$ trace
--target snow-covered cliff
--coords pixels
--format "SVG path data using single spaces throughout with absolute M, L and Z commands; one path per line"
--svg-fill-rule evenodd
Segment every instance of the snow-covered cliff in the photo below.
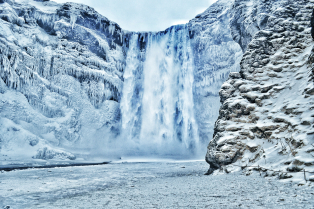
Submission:
M 227 79 L 230 72 L 238 72 L 240 68 L 239 64 L 242 57 L 242 53 L 239 45 L 232 40 L 229 24 L 230 14 L 230 8 L 232 7 L 233 1 L 221 0 L 215 3 L 202 14 L 199 15 L 194 19 L 190 21 L 189 25 L 191 32 L 191 41 L 194 57 L 194 86 L 194 103 L 196 112 L 200 136 L 201 141 L 206 143 L 212 139 L 214 123 L 218 117 L 220 105 L 219 102 L 219 91 L 223 82 Z
M 154 154 L 158 155 L 195 154 L 211 139 L 214 122 L 218 116 L 219 102 L 218 92 L 221 85 L 226 79 L 230 71 L 238 71 L 242 52 L 238 44 L 233 41 L 229 27 L 229 10 L 234 2 L 225 0 L 218 1 L 207 10 L 185 25 L 174 26 L 160 32 L 130 32 L 122 30 L 117 24 L 104 17 L 88 6 L 73 3 L 59 4 L 50 1 L 16 0 L 1 0 L 0 5 L 0 140 L 1 159 L 15 155 L 27 160 L 32 158 L 47 159 L 74 159 L 83 155 L 120 155 L 121 148 L 129 154 Z
M 216 122 L 214 138 L 209 145 L 206 160 L 210 165 L 209 174 L 216 169 L 224 168 L 228 172 L 245 168 L 249 174 L 251 170 L 261 168 L 265 175 L 277 175 L 281 178 L 293 178 L 299 181 L 304 180 L 304 173 L 293 173 L 304 169 L 309 172 L 313 172 L 314 158 L 313 154 L 314 114 L 314 87 L 311 75 L 313 64 L 313 42 L 310 23 L 314 2 L 306 0 L 257 1 L 249 0 L 236 0 L 231 12 L 233 14 L 230 21 L 234 40 L 238 42 L 245 52 L 241 64 L 241 69 L 239 73 L 231 73 L 219 92 L 222 104 L 219 113 L 219 117 Z
M 48 159 L 56 157 L 74 159 L 73 155 L 61 149 L 52 149 L 52 147 L 68 147 L 70 151 L 74 143 L 81 147 L 88 148 L 95 138 L 94 134 L 103 132 L 109 134 L 111 129 L 118 129 L 120 118 L 119 103 L 122 84 L 124 59 L 121 30 L 118 25 L 97 14 L 94 10 L 86 6 L 71 3 L 62 5 L 51 2 L 19 1 L 10 1 L 0 4 L 1 18 L 0 31 L 1 71 L 0 88 L 1 93 L 0 100 L 0 127 L 1 153 L 9 155 L 21 155 L 29 157 Z

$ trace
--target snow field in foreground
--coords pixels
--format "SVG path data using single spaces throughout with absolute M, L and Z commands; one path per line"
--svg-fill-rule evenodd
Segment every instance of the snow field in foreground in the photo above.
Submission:
M 198 161 L 170 162 L 117 163 L 101 166 L 36 169 L 0 173 L 0 207 L 10 206 L 12 208 L 249 208 L 313 208 L 314 202 L 313 182 L 300 187 L 294 183 L 278 181 L 274 178 L 261 178 L 258 171 L 247 177 L 240 172 L 224 175 L 203 176 L 208 167 L 205 162 Z

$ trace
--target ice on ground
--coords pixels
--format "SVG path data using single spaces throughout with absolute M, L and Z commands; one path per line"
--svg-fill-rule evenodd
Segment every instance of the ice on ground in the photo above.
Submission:
M 270 208 L 313 208 L 314 202 L 313 182 L 309 182 L 303 186 L 299 186 L 293 183 L 279 181 L 274 177 L 261 177 L 257 171 L 250 176 L 240 172 L 225 175 L 203 176 L 207 168 L 207 163 L 200 161 L 191 161 L 135 162 L 128 161 L 100 166 L 39 169 L 33 169 L 0 173 L 0 207 L 10 206 L 12 208 L 117 208 L 185 208 Z

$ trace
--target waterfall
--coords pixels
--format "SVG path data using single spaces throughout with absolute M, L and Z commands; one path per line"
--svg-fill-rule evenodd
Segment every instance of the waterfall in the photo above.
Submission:
M 141 99 L 142 89 L 142 63 L 139 58 L 140 52 L 138 45 L 138 41 L 139 35 L 135 33 L 131 37 L 128 54 L 127 55 L 125 72 L 124 73 L 124 83 L 123 94 L 121 102 L 122 124 L 123 135 L 129 140 L 132 140 L 138 138 L 138 133 L 140 129 L 141 123 L 141 114 L 140 116 L 142 97 Z
M 121 102 L 122 124 L 122 132 L 126 140 L 130 140 L 136 143 L 140 149 L 156 154 L 164 155 L 171 154 L 179 154 L 196 153 L 199 141 L 197 122 L 195 121 L 194 110 L 193 95 L 194 69 L 193 54 L 190 44 L 189 34 L 186 26 L 181 25 L 172 27 L 165 33 L 151 33 L 147 34 L 145 53 L 143 60 L 139 44 L 139 34 L 133 34 L 130 40 L 126 66 L 124 74 L 124 88 Z

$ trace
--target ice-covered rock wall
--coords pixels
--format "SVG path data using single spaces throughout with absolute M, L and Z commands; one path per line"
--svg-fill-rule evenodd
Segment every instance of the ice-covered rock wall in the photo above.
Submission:
M 233 5 L 233 1 L 221 0 L 215 3 L 204 12 L 189 22 L 191 42 L 194 58 L 194 103 L 196 118 L 199 129 L 199 134 L 201 142 L 206 144 L 211 138 L 212 140 L 214 124 L 218 116 L 220 107 L 219 98 L 219 91 L 223 82 L 227 79 L 230 72 L 238 72 L 240 68 L 239 64 L 242 57 L 242 53 L 241 49 L 237 43 L 233 41 L 230 31 L 229 23 L 230 17 L 230 9 Z
M 213 140 L 209 143 L 206 160 L 210 165 L 209 174 L 216 169 L 223 168 L 227 172 L 246 168 L 248 174 L 255 169 L 263 171 L 265 175 L 277 175 L 281 178 L 293 178 L 299 181 L 304 180 L 304 172 L 298 172 L 304 169 L 308 172 L 313 172 L 314 159 L 313 154 L 314 139 L 313 82 L 311 78 L 313 57 L 312 53 L 313 43 L 310 22 L 314 5 L 312 1 L 302 0 L 292 1 L 288 0 L 276 1 L 255 1 L 237 0 L 232 10 L 231 26 L 234 38 L 242 47 L 245 51 L 241 64 L 241 69 L 239 73 L 231 73 L 228 80 L 223 84 L 220 93 L 222 105 L 219 112 L 219 117 L 215 125 L 215 132 Z M 267 17 L 262 27 L 258 27 L 261 15 Z M 266 7 L 268 11 L 257 9 Z
M 12 0 L 0 2 L 0 133 L 0 141 L 1 153 L 18 156 L 23 151 L 23 156 L 44 159 L 60 158 L 65 159 L 73 159 L 81 154 L 121 154 L 117 150 L 122 149 L 128 154 L 184 155 L 197 154 L 211 138 L 214 122 L 218 116 L 219 102 L 218 92 L 230 71 L 239 71 L 239 62 L 242 55 L 241 48 L 232 39 L 229 27 L 229 10 L 234 2 L 223 0 L 219 1 L 185 25 L 174 26 L 160 32 L 130 32 L 122 30 L 117 24 L 104 17 L 88 6 L 73 3 L 59 4 L 50 1 Z
M 1 93 L 0 100 L 0 141 L 2 153 L 21 154 L 42 158 L 43 154 L 35 155 L 37 150 L 43 149 L 48 150 L 54 147 L 65 147 L 69 150 L 75 150 L 79 147 L 93 149 L 97 147 L 93 142 L 109 139 L 116 135 L 115 130 L 119 129 L 120 117 L 119 103 L 123 86 L 123 70 L 125 63 L 125 56 L 123 48 L 122 31 L 118 25 L 106 19 L 87 6 L 70 3 L 61 5 L 51 2 L 20 1 L 0 3 L 0 50 L 1 54 L 0 63 L 0 89 Z M 61 149 L 58 153 L 65 153 Z M 73 159 L 69 153 L 69 159 Z

